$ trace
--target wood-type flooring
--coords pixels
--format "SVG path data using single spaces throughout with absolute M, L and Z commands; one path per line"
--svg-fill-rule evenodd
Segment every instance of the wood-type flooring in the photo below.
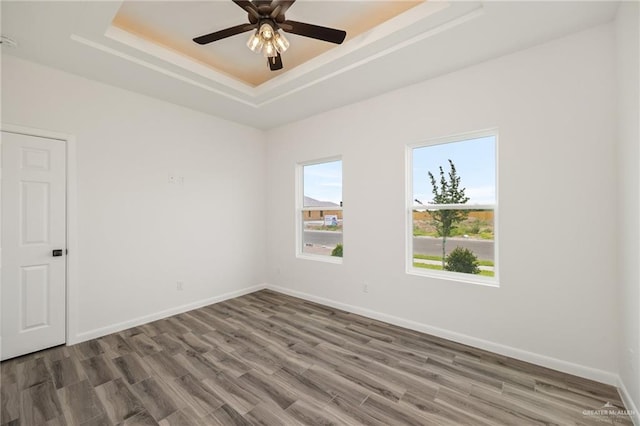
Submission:
M 56 347 L 1 363 L 1 425 L 299 425 L 575 425 L 632 424 L 619 410 L 625 409 L 616 388 L 587 380 L 271 291 L 264 290 L 75 345 Z

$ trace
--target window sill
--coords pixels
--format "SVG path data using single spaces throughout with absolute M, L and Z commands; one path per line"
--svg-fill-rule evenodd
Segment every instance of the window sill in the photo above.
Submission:
M 426 270 L 413 267 L 409 267 L 406 272 L 409 275 L 433 278 L 467 284 L 479 285 L 487 287 L 500 288 L 498 277 L 487 277 L 461 273 L 451 272 L 445 272 L 434 270 Z
M 295 256 L 299 259 L 324 262 L 326 263 L 341 264 L 343 263 L 342 257 L 331 256 L 323 255 L 308 254 L 304 253 L 299 253 Z

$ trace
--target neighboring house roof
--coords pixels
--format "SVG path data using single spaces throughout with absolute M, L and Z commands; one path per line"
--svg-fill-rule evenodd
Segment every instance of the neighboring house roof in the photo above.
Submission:
M 304 206 L 307 207 L 339 207 L 339 205 L 335 203 L 328 201 L 322 201 L 314 199 L 310 197 L 304 196 Z

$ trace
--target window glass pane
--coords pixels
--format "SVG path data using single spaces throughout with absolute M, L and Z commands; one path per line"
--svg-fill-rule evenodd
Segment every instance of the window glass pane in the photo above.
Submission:
M 413 168 L 412 172 L 413 192 L 413 205 L 423 205 L 423 209 L 414 209 L 412 213 L 413 265 L 416 268 L 441 270 L 489 276 L 494 276 L 495 256 L 494 228 L 495 224 L 493 207 L 496 202 L 496 178 L 495 147 L 496 139 L 494 135 L 453 142 L 420 147 L 413 149 Z M 440 204 L 461 204 L 467 206 L 480 205 L 492 207 L 487 209 L 446 209 L 428 208 Z
M 343 223 L 341 210 L 328 210 L 321 212 L 316 210 L 314 211 L 302 211 L 302 252 L 306 254 L 311 254 L 342 257 L 342 227 Z
M 494 276 L 494 212 L 491 208 L 482 210 L 443 210 L 413 211 L 413 266 L 418 268 L 477 274 L 485 276 Z M 443 241 L 443 234 L 449 234 Z M 443 263 L 443 246 L 445 260 Z
M 341 206 L 342 198 L 342 161 L 336 161 L 307 165 L 303 166 L 303 192 L 304 194 L 303 207 L 334 207 Z
M 308 254 L 342 257 L 342 229 L 343 225 L 342 208 L 342 160 L 311 164 L 302 166 L 303 194 L 301 217 L 301 253 Z
M 485 137 L 450 143 L 421 147 L 413 149 L 413 197 L 416 202 L 426 204 L 434 202 L 433 187 L 429 176 L 429 172 L 433 175 L 436 181 L 436 185 L 440 186 L 440 167 L 442 167 L 446 180 L 451 170 L 449 160 L 453 163 L 460 181 L 459 187 L 465 189 L 464 195 L 470 199 L 464 204 L 495 204 L 496 197 L 495 192 L 496 171 L 495 158 L 495 135 Z

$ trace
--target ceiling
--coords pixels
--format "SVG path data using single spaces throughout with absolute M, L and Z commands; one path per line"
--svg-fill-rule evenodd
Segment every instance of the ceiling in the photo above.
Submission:
M 51 1 L 6 1 L 2 0 L 2 34 L 17 42 L 16 48 L 2 44 L 2 53 L 16 56 L 261 129 L 268 129 L 418 82 L 613 20 L 618 6 L 616 1 L 529 2 L 525 1 L 482 2 L 478 1 L 350 1 L 298 0 L 287 13 L 287 18 L 347 30 L 347 40 L 339 46 L 290 35 L 291 48 L 283 54 L 284 69 L 275 73 L 268 71 L 265 59 L 251 52 L 245 45 L 249 32 L 202 47 L 190 41 L 195 36 L 246 22 L 246 13 L 229 0 L 195 1 L 85 1 L 81 2 Z

